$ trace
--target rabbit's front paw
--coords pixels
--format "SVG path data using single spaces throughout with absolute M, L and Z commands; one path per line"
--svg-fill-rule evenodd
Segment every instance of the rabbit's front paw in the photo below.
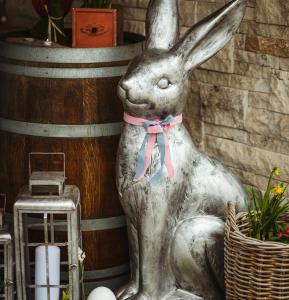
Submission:
M 145 295 L 146 294 L 138 293 L 137 295 L 133 296 L 130 298 L 127 299 L 129 300 L 153 300 L 152 298 Z
M 132 282 L 130 282 L 124 286 L 120 288 L 117 292 L 117 298 L 118 300 L 122 300 L 131 299 L 131 297 L 137 294 L 138 290 L 137 285 L 136 283 L 131 281 Z

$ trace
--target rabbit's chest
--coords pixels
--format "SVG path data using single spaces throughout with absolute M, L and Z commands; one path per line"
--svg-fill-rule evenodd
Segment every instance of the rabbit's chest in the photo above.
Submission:
M 128 188 L 134 187 L 145 189 L 150 185 L 150 180 L 156 173 L 161 172 L 161 179 L 158 185 L 164 185 L 160 189 L 168 189 L 168 181 L 172 186 L 181 185 L 187 180 L 189 172 L 189 164 L 191 153 L 191 145 L 190 140 L 186 143 L 187 137 L 182 128 L 173 128 L 167 133 L 169 144 L 165 151 L 169 151 L 171 167 L 172 167 L 175 174 L 174 178 L 168 178 L 168 164 L 162 162 L 162 157 L 159 145 L 156 140 L 149 155 L 149 163 L 142 179 L 137 182 L 134 179 L 142 146 L 143 145 L 146 134 L 136 128 L 129 127 L 124 129 L 119 146 L 117 170 L 118 170 L 118 181 L 119 189 L 121 193 Z M 147 155 L 146 151 L 143 151 L 143 156 Z
M 162 168 L 161 161 L 161 156 L 159 148 L 157 143 L 152 147 L 152 151 L 148 154 L 146 150 L 142 150 L 143 138 L 134 137 L 136 138 L 127 142 L 125 148 L 119 152 L 119 160 L 121 163 L 122 170 L 122 174 L 126 176 L 128 180 L 133 180 L 136 172 L 137 167 L 139 160 L 144 160 L 148 159 L 149 161 L 144 177 L 148 178 Z

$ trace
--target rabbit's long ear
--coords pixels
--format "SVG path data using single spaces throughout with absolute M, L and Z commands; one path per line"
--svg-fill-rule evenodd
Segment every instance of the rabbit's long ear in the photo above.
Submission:
M 177 0 L 151 0 L 148 7 L 146 19 L 146 34 L 147 38 L 146 43 L 146 47 L 149 49 L 157 49 L 168 50 L 174 45 L 178 38 L 178 13 Z
M 244 14 L 245 8 L 245 0 L 233 0 L 222 8 L 207 17 L 189 29 L 182 39 L 174 46 L 172 50 L 184 58 L 185 63 L 184 63 L 186 71 L 190 71 L 208 59 L 222 49 L 231 38 L 239 26 Z

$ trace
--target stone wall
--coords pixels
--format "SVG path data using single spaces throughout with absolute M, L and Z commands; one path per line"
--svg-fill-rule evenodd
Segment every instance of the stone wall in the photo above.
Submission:
M 236 174 L 242 178 L 242 182 L 264 187 L 269 172 L 275 166 L 280 166 L 282 179 L 289 181 L 289 17 L 289 0 L 248 0 L 246 14 L 241 26 L 234 38 L 220 53 L 193 72 L 192 77 L 191 94 L 185 114 L 185 121 L 195 141 L 200 148 L 221 160 Z M 181 34 L 201 18 L 224 4 L 226 0 L 179 0 Z M 144 22 L 148 0 L 114 0 L 114 2 L 124 6 L 124 26 L 126 30 L 144 34 Z M 7 0 L 8 10 L 14 21 L 20 21 L 20 17 L 31 21 L 35 15 L 31 6 L 31 0 Z M 76 0 L 74 5 L 79 6 L 80 0 Z
M 186 122 L 194 139 L 200 148 L 219 159 L 241 178 L 244 183 L 264 187 L 270 170 L 277 165 L 280 169 L 281 179 L 289 181 L 289 17 L 289 0 L 248 0 L 246 14 L 239 30 L 232 41 L 220 53 L 193 72 L 191 89 L 192 93 L 185 114 Z M 206 15 L 224 4 L 225 0 L 179 0 L 181 34 L 190 26 Z M 144 33 L 144 22 L 148 0 L 115 0 L 125 6 L 125 26 L 126 30 Z

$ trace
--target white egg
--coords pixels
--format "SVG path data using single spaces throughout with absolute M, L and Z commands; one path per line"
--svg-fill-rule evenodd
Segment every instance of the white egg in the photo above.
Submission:
M 116 300 L 116 298 L 113 292 L 109 289 L 105 287 L 99 287 L 92 290 L 87 299 L 88 300 Z

